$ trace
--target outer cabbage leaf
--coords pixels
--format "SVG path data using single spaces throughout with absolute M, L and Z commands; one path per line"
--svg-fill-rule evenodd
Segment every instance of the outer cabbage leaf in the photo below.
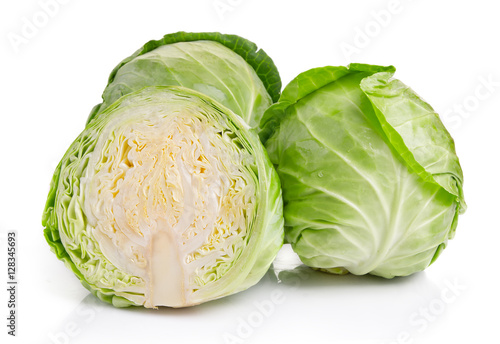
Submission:
M 244 119 L 252 127 L 257 126 L 264 112 L 271 104 L 280 98 L 281 82 L 278 71 L 270 57 L 253 43 L 236 35 L 225 35 L 218 33 L 193 33 L 179 32 L 166 35 L 160 40 L 152 40 L 117 65 L 112 72 L 102 96 L 104 102 L 94 107 L 89 117 L 88 123 L 121 96 L 140 89 L 145 86 L 177 85 L 193 89 L 211 97 L 227 107 Z
M 258 137 L 239 116 L 207 96 L 182 87 L 159 86 L 145 88 L 122 97 L 91 122 L 72 144 L 62 159 L 54 174 L 42 222 L 45 227 L 45 236 L 53 251 L 77 276 L 85 287 L 101 299 L 119 307 L 134 305 L 183 307 L 197 304 L 243 290 L 256 283 L 265 274 L 283 242 L 282 196 L 279 179 Z
M 462 187 L 463 181 L 463 174 L 455 150 L 454 141 L 431 106 L 425 102 L 411 89 L 396 79 L 392 79 L 393 73 L 378 73 L 362 80 L 360 87 L 372 103 L 378 119 L 385 133 L 395 148 L 414 172 L 420 175 L 424 180 L 437 183 L 450 193 L 456 196 L 460 206 L 460 212 L 465 211 L 466 207 L 464 200 Z
M 284 89 L 280 101 L 269 108 L 262 119 L 260 135 L 279 174 L 283 189 L 286 238 L 306 265 L 334 273 L 374 274 L 388 278 L 407 275 L 424 269 L 435 260 L 455 231 L 458 216 L 465 208 L 462 187 L 463 177 L 452 139 L 431 107 L 400 82 L 391 78 L 395 68 L 358 64 L 352 64 L 348 67 L 327 67 L 313 69 L 299 75 Z

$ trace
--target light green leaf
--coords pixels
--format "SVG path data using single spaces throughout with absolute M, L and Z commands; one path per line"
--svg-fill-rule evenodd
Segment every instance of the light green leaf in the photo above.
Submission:
M 395 68 L 356 64 L 347 67 L 331 67 L 317 68 L 301 74 L 284 89 L 282 99 L 267 110 L 261 122 L 261 137 L 281 179 L 283 189 L 286 238 L 306 265 L 334 273 L 375 274 L 388 278 L 406 275 L 425 269 L 440 253 L 453 233 L 463 204 L 461 171 L 451 138 L 435 115 L 431 121 L 410 120 L 414 126 L 409 132 L 388 130 L 399 121 L 420 118 L 422 108 L 429 112 L 430 107 L 408 91 L 392 93 L 393 87 L 380 87 L 380 78 L 391 76 Z M 419 143 L 424 146 L 438 145 L 443 148 L 420 149 Z M 415 159 L 411 161 L 409 152 L 415 152 Z M 395 140 L 395 131 L 399 135 L 400 141 Z M 455 185 L 455 189 L 449 189 L 448 185 Z
M 270 57 L 253 43 L 236 35 L 225 35 L 218 33 L 193 33 L 180 32 L 164 36 L 161 40 L 150 41 L 132 55 L 119 63 L 111 73 L 107 86 L 103 93 L 103 103 L 95 106 L 89 117 L 89 122 L 116 100 L 122 96 L 146 86 L 174 85 L 186 87 L 208 95 L 230 109 L 245 120 L 252 127 L 257 126 L 263 113 L 273 102 L 278 100 L 281 88 L 281 83 L 278 71 Z

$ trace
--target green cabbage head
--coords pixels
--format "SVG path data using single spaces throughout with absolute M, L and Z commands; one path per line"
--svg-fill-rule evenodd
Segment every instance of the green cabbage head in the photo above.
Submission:
M 453 140 L 432 108 L 408 87 L 393 77 L 395 68 L 356 64 L 347 67 L 327 67 L 313 69 L 299 75 L 285 88 L 279 101 L 266 112 L 261 123 L 261 137 L 281 179 L 283 189 L 286 239 L 292 246 L 303 262 L 311 267 L 334 273 L 373 274 L 388 278 L 407 275 L 423 270 L 433 262 L 454 235 L 458 216 L 466 208 L 462 189 L 463 177 Z
M 195 90 L 212 98 L 228 108 L 245 120 L 252 128 L 257 127 L 265 110 L 280 97 L 281 81 L 277 68 L 270 57 L 253 43 L 239 36 L 222 34 L 214 32 L 190 33 L 185 31 L 165 35 L 162 39 L 149 41 L 134 53 L 119 63 L 110 74 L 108 83 L 102 95 L 103 102 L 95 107 L 90 114 L 88 121 L 98 117 L 100 113 L 122 96 L 147 86 L 182 86 Z
M 187 88 L 174 86 L 151 86 L 122 96 L 91 121 L 66 152 L 54 174 L 43 218 L 46 238 L 53 250 L 79 278 L 84 286 L 100 298 L 120 307 L 139 305 L 150 308 L 161 306 L 182 307 L 194 305 L 243 290 L 257 283 L 267 270 L 283 242 L 282 198 L 279 179 L 258 137 L 241 118 L 212 98 Z

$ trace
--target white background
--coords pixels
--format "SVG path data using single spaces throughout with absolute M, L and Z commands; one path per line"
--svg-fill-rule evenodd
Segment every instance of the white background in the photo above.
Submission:
M 499 341 L 498 327 L 500 306 L 498 268 L 500 246 L 499 132 L 500 56 L 498 8 L 495 1 L 347 1 L 280 1 L 262 0 L 180 1 L 152 0 L 134 1 L 60 0 L 58 7 L 47 11 L 41 4 L 49 1 L 3 1 L 0 6 L 1 39 L 0 82 L 0 226 L 1 232 L 0 257 L 0 341 L 24 343 L 197 343 L 226 343 L 229 337 L 236 343 L 441 343 L 446 342 L 491 343 Z M 53 170 L 66 149 L 82 129 L 90 109 L 98 102 L 110 71 L 120 61 L 148 41 L 179 30 L 192 31 L 215 31 L 237 34 L 255 42 L 273 58 L 280 71 L 284 85 L 299 73 L 313 67 L 361 62 L 376 64 L 392 64 L 397 67 L 396 77 L 412 87 L 439 112 L 454 138 L 465 176 L 465 192 L 469 210 L 460 219 L 456 235 L 437 262 L 424 272 L 409 277 L 390 280 L 367 276 L 331 276 L 300 267 L 289 247 L 284 248 L 269 273 L 258 285 L 242 293 L 188 309 L 116 309 L 94 299 L 49 249 L 42 235 L 41 215 Z M 16 338 L 7 337 L 6 233 L 9 229 L 18 231 L 18 326 Z M 29 24 L 38 25 L 31 33 L 22 28 Z

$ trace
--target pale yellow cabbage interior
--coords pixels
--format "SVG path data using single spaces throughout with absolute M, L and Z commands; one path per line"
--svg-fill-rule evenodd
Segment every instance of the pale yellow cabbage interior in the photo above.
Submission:
M 107 259 L 121 270 L 144 279 L 144 290 L 132 290 L 143 295 L 145 307 L 167 306 L 180 307 L 193 304 L 192 293 L 206 285 L 219 279 L 241 253 L 255 214 L 255 177 L 251 170 L 245 167 L 252 158 L 250 154 L 235 143 L 235 136 L 221 123 L 209 122 L 206 117 L 186 110 L 169 109 L 152 107 L 147 114 L 130 111 L 113 120 L 102 132 L 90 159 L 85 180 L 85 197 L 84 210 L 88 220 L 86 231 L 94 237 Z

